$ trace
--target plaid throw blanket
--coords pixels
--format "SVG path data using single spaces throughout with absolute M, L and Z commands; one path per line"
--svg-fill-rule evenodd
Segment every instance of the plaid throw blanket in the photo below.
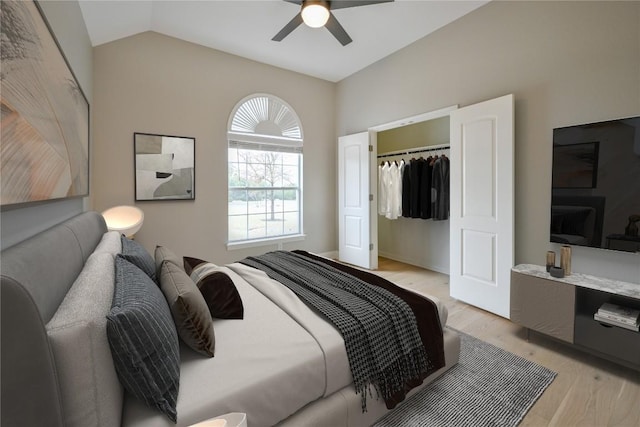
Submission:
M 384 289 L 369 285 L 364 281 L 315 260 L 291 252 L 277 251 L 258 256 L 245 258 L 239 262 L 263 271 L 271 278 L 288 287 L 304 301 L 329 319 L 343 336 L 356 392 L 361 395 L 363 413 L 366 409 L 367 392 L 373 385 L 378 395 L 386 401 L 405 389 L 406 384 L 422 380 L 432 369 L 432 363 L 428 358 L 418 333 L 414 314 L 404 301 Z

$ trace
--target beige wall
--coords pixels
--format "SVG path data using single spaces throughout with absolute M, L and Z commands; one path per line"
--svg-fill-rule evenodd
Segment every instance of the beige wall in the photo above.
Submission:
M 134 204 L 133 132 L 141 132 L 196 137 L 196 201 L 157 201 L 136 203 L 145 212 L 145 223 L 135 238 L 151 251 L 158 244 L 167 246 L 179 255 L 195 256 L 220 264 L 234 261 L 249 255 L 276 249 L 275 245 L 243 250 L 227 251 L 227 143 L 226 134 L 229 115 L 238 102 L 251 93 L 270 93 L 286 101 L 297 113 L 302 123 L 304 135 L 304 222 L 306 237 L 304 241 L 284 245 L 284 249 L 300 248 L 321 252 L 334 250 L 337 246 L 335 190 L 336 186 L 335 101 L 335 84 L 259 63 L 151 32 L 147 32 L 97 47 L 94 51 L 94 169 L 95 195 L 94 208 L 99 211 L 118 204 Z
M 449 116 L 439 118 L 425 121 L 388 130 L 377 133 L 377 151 L 379 155 L 388 152 L 427 146 L 445 144 L 449 144 L 450 139 Z
M 552 129 L 560 126 L 640 115 L 640 2 L 512 2 L 494 1 L 421 40 L 338 83 L 337 100 L 337 134 L 342 135 L 362 131 L 372 126 L 457 104 L 464 106 L 510 93 L 515 94 L 515 163 L 516 263 L 543 263 L 545 250 L 557 248 L 548 240 L 551 177 Z M 636 282 L 640 282 L 640 255 L 576 247 L 574 251 L 573 270 Z

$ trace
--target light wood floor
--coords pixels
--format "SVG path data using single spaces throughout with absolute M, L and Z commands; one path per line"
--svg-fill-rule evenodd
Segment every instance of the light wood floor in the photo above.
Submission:
M 559 374 L 527 414 L 520 426 L 619 426 L 640 427 L 640 372 L 626 368 L 575 349 L 570 346 L 533 332 L 527 342 L 527 330 L 507 320 L 449 297 L 449 276 L 380 257 L 377 273 L 401 286 L 421 291 L 438 297 L 448 308 L 448 325 L 553 370 Z

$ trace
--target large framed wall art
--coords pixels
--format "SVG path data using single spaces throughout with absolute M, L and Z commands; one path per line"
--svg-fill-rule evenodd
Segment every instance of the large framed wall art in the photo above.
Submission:
M 195 200 L 195 138 L 143 133 L 134 133 L 135 201 L 158 200 Z
M 63 198 L 87 196 L 89 192 L 89 104 L 75 76 L 53 34 L 38 4 L 32 1 L 2 0 L 1 17 L 1 128 L 1 180 L 0 205 L 4 206 Z

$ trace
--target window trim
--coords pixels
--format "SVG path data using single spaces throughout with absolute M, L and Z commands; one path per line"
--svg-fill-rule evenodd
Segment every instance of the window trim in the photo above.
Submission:
M 278 249 L 282 249 L 282 244 L 298 241 L 302 241 L 306 239 L 306 234 L 302 233 L 298 234 L 275 237 L 255 239 L 249 240 L 249 239 L 241 241 L 234 241 L 226 243 L 227 250 L 236 250 L 257 247 L 273 245 L 275 244 L 278 245 Z

